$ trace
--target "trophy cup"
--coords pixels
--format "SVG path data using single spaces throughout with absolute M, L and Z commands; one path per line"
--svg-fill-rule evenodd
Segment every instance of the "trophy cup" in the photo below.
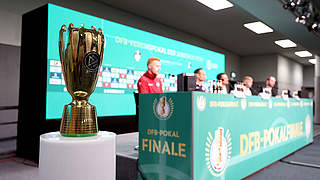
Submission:
M 84 28 L 84 24 L 79 28 L 74 28 L 72 23 L 66 31 L 67 25 L 63 25 L 59 33 L 59 48 L 60 62 L 61 60 L 63 74 L 67 90 L 72 97 L 72 102 L 64 106 L 63 114 L 60 129 L 60 133 L 62 136 L 73 137 L 84 137 L 97 135 L 98 131 L 96 107 L 88 102 L 89 97 L 93 92 L 95 88 L 99 71 L 103 60 L 104 42 L 104 36 L 101 29 L 96 30 L 94 26 L 89 29 Z

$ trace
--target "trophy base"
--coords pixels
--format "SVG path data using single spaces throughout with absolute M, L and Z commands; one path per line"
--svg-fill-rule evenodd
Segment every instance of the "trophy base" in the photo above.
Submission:
M 65 134 L 61 133 L 60 132 L 61 136 L 66 137 L 86 137 L 95 136 L 99 133 L 84 134 Z
M 91 105 L 86 101 L 85 100 L 79 101 L 76 100 L 69 104 L 64 106 L 63 115 L 60 128 L 60 132 L 61 136 L 68 137 L 83 137 L 96 136 L 98 133 L 98 128 L 96 112 L 96 107 L 92 105 Z

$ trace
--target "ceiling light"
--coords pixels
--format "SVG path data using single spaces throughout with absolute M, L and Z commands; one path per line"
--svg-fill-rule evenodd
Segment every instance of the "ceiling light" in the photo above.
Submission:
M 312 29 L 317 32 L 318 31 L 320 30 L 320 23 L 318 22 L 314 22 L 311 26 Z
M 256 22 L 244 24 L 244 28 L 245 27 L 254 32 L 258 34 L 269 33 L 269 32 L 273 32 L 273 29 L 272 29 L 263 23 L 259 21 L 257 22 Z
M 316 64 L 316 59 L 309 59 L 308 61 L 313 64 Z
M 216 11 L 219 10 L 228 8 L 233 7 L 233 4 L 226 0 L 196 0 L 199 2 L 212 9 Z
M 282 47 L 283 48 L 288 48 L 297 47 L 297 45 L 295 43 L 288 39 L 284 39 L 286 40 L 279 40 L 275 41 L 275 45 L 276 44 Z
M 313 55 L 308 51 L 299 51 L 294 53 L 296 54 L 296 55 L 300 57 L 310 57 Z

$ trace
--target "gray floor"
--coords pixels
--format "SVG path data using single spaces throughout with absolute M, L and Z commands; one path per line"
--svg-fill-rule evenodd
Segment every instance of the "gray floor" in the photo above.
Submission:
M 38 172 L 36 167 L 34 167 L 22 164 L 14 161 L 2 162 L 0 160 L 0 179 L 3 180 L 38 180 Z
M 310 163 L 315 166 L 320 165 L 320 135 L 320 126 L 315 125 L 314 128 L 314 143 L 306 147 L 284 159 L 275 163 L 271 166 L 264 169 L 246 178 L 246 179 L 251 180 L 316 180 L 320 179 L 320 168 L 316 168 L 311 166 L 304 166 L 288 163 L 297 161 L 301 162 Z M 16 148 L 16 140 L 14 139 L 4 141 L 0 141 L 0 180 L 38 180 L 38 169 L 31 165 L 36 165 L 31 162 L 27 161 L 24 162 L 20 159 L 14 158 L 14 152 Z M 132 142 L 127 139 L 124 135 L 119 135 L 117 138 L 118 141 L 124 142 L 128 141 L 127 143 L 121 143 L 126 145 L 125 146 L 121 146 L 117 144 L 117 152 L 124 156 L 137 156 L 137 152 L 131 150 L 135 147 L 135 144 L 139 140 L 135 137 Z M 131 149 L 129 151 L 126 149 Z
M 4 140 L 0 141 L 0 158 L 3 154 L 7 154 L 15 151 L 16 149 L 16 139 L 6 139 L 8 140 Z
M 293 165 L 285 163 L 279 162 L 253 175 L 248 178 L 245 179 L 250 180 L 319 180 L 320 178 L 320 169 L 308 167 Z
M 255 174 L 245 179 L 252 180 L 293 180 L 291 179 L 298 180 L 320 180 L 320 155 L 319 157 L 320 149 L 320 136 L 316 136 L 314 139 L 314 143 L 300 150 L 281 160 L 277 162 L 271 166 L 262 170 Z

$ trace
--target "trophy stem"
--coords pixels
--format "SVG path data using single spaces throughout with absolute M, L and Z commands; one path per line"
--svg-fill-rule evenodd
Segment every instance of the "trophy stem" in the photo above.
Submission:
M 87 100 L 73 100 L 73 102 L 64 106 L 63 115 L 61 124 L 60 129 L 60 133 L 62 136 L 71 137 L 84 137 L 93 136 L 97 135 L 98 131 L 98 128 L 96 112 L 96 108 L 95 106 L 90 104 Z

